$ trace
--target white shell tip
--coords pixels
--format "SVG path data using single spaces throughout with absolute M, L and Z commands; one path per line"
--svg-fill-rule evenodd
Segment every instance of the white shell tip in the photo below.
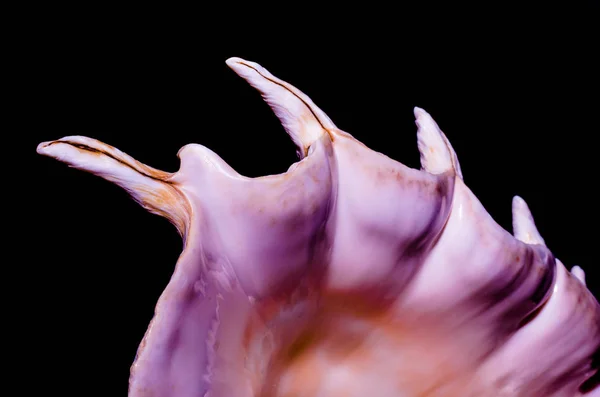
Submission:
M 456 155 L 448 140 L 432 117 L 424 110 L 418 107 L 414 107 L 415 122 L 418 128 L 417 134 L 419 151 L 421 155 L 421 164 L 423 169 L 428 172 L 434 174 L 439 174 L 450 171 L 454 171 L 456 175 L 462 178 L 462 174 L 460 168 Z
M 253 63 L 251 62 L 245 61 L 244 59 L 237 57 L 229 57 L 225 62 L 229 67 L 233 68 L 238 67 L 241 63 L 242 65 L 245 63 Z
M 585 277 L 585 273 L 583 269 L 581 267 L 577 266 L 573 266 L 571 270 L 571 274 L 576 278 L 581 281 L 585 286 L 586 284 Z
M 47 146 L 49 146 L 51 142 L 52 141 L 47 141 L 49 142 L 43 142 L 37 145 L 36 152 L 39 154 L 44 154 L 46 151 Z
M 512 203 L 513 227 L 514 236 L 519 240 L 528 244 L 536 244 L 545 245 L 544 240 L 539 233 L 535 224 L 534 219 L 526 202 L 520 196 L 514 196 Z

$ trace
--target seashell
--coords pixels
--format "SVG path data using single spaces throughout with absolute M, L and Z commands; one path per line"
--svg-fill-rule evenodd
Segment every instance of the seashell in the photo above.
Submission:
M 148 211 L 167 217 L 184 239 L 184 248 L 171 279 L 156 305 L 155 315 L 141 343 L 131 373 L 129 397 L 319 397 L 376 395 L 382 397 L 415 396 L 600 396 L 600 387 L 593 390 L 600 351 L 600 306 L 586 286 L 584 270 L 576 266 L 569 272 L 544 244 L 525 201 L 517 196 L 513 201 L 513 236 L 496 224 L 464 182 L 459 162 L 449 141 L 426 111 L 414 108 L 422 170 L 414 170 L 368 148 L 338 127 L 304 94 L 255 63 L 232 57 L 226 64 L 261 93 L 297 147 L 300 159 L 283 174 L 252 178 L 241 176 L 208 148 L 193 143 L 179 150 L 180 170 L 170 174 L 142 164 L 116 148 L 87 137 L 71 136 L 40 144 L 37 152 L 117 183 Z

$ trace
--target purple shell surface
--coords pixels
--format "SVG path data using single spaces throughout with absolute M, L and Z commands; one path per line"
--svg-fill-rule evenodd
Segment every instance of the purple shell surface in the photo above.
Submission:
M 88 137 L 71 136 L 38 145 L 38 152 L 100 176 L 126 189 L 143 207 L 172 221 L 183 237 L 185 245 L 170 282 L 157 303 L 155 315 L 140 346 L 130 376 L 129 397 L 351 397 L 371 395 L 380 397 L 453 396 L 600 396 L 600 389 L 588 390 L 585 383 L 595 374 L 600 342 L 600 306 L 585 284 L 585 274 L 578 266 L 568 270 L 546 247 L 526 204 L 519 196 L 513 199 L 513 235 L 500 228 L 465 184 L 457 157 L 445 135 L 426 111 L 414 108 L 422 170 L 412 169 L 370 149 L 336 126 L 306 95 L 255 63 L 232 57 L 226 64 L 261 93 L 297 147 L 300 160 L 284 174 L 253 178 L 241 176 L 208 148 L 193 143 L 180 149 L 181 169 L 171 174 L 146 166 L 117 149 Z

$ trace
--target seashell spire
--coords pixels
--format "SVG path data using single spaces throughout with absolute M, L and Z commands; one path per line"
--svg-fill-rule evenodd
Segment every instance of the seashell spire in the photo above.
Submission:
M 154 317 L 139 348 L 130 376 L 129 397 L 318 397 L 375 395 L 382 397 L 413 396 L 580 396 L 591 390 L 600 345 L 600 305 L 585 286 L 585 272 L 576 266 L 570 274 L 545 246 L 526 204 L 520 197 L 513 198 L 513 236 L 495 222 L 464 183 L 457 156 L 446 136 L 427 112 L 414 108 L 422 170 L 412 169 L 370 149 L 339 128 L 306 95 L 257 64 L 238 58 L 229 58 L 226 64 L 261 93 L 297 146 L 300 159 L 284 174 L 252 178 L 242 176 L 204 145 L 188 144 L 180 150 L 181 169 L 172 175 L 146 166 L 108 145 L 85 137 L 67 137 L 38 145 L 38 152 L 117 183 L 145 208 L 170 220 L 184 237 L 185 246 L 172 277 L 157 304 Z

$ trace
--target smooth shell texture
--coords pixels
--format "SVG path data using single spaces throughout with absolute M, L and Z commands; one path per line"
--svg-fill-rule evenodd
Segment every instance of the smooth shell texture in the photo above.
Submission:
M 579 396 L 587 392 L 585 382 L 595 373 L 600 346 L 600 305 L 587 289 L 583 271 L 576 266 L 570 274 L 545 246 L 525 202 L 516 196 L 513 202 L 514 237 L 497 225 L 464 183 L 458 160 L 447 138 L 426 111 L 415 107 L 422 170 L 411 169 L 368 148 L 338 128 L 307 96 L 254 63 L 232 57 L 226 63 L 261 93 L 297 146 L 301 160 L 283 174 L 251 179 L 240 175 L 209 149 L 192 143 L 180 149 L 181 168 L 177 173 L 166 173 L 141 164 L 115 148 L 89 138 L 73 136 L 39 144 L 38 152 L 103 177 L 125 188 L 144 208 L 168 218 L 184 237 L 185 247 L 141 345 L 131 371 L 129 397 L 350 397 L 370 395 L 382 397 L 417 396 Z M 584 395 L 600 396 L 599 389 Z

